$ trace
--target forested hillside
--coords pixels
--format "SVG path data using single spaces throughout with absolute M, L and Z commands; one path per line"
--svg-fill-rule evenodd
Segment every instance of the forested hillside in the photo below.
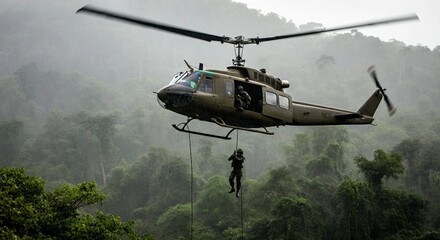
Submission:
M 257 69 L 266 68 L 268 73 L 292 83 L 287 92 L 296 100 L 355 110 L 376 90 L 366 70 L 370 65 L 375 64 L 382 84 L 398 110 L 390 119 L 382 102 L 375 116 L 375 125 L 359 126 L 283 127 L 273 129 L 274 137 L 239 131 L 239 145 L 245 156 L 242 198 L 227 193 L 230 164 L 227 159 L 236 147 L 236 142 L 191 136 L 194 175 L 192 179 L 188 135 L 175 131 L 170 124 L 183 122 L 185 118 L 160 107 L 153 92 L 167 84 L 175 73 L 186 69 L 183 59 L 194 65 L 203 62 L 206 68 L 226 69 L 234 55 L 232 46 L 201 41 L 105 19 L 74 13 L 81 7 L 88 4 L 217 35 L 263 37 L 322 27 L 320 23 L 293 23 L 274 14 L 265 15 L 230 0 L 108 1 L 0 0 L 0 161 L 2 185 L 0 191 L 0 237 L 71 239 L 97 234 L 92 226 L 106 228 L 103 238 L 188 239 L 191 235 L 191 182 L 193 182 L 193 239 L 288 239 L 440 239 L 440 97 L 440 47 L 410 46 L 398 40 L 386 40 L 364 35 L 361 29 L 343 33 L 326 34 L 247 46 L 244 55 L 246 65 Z M 223 131 L 218 126 L 194 121 L 196 127 Z M 85 204 L 69 206 L 84 194 Z M 28 222 L 21 213 L 27 211 L 33 214 Z M 67 224 L 50 224 L 57 218 Z M 50 212 L 53 219 L 45 218 L 43 212 Z M 29 192 L 29 186 L 33 186 L 38 190 Z

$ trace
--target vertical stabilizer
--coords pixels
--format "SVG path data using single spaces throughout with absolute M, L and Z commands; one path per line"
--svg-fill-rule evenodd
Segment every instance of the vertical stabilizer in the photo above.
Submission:
M 363 105 L 358 111 L 359 114 L 368 116 L 373 117 L 374 114 L 383 97 L 379 89 L 375 91 L 370 97 Z

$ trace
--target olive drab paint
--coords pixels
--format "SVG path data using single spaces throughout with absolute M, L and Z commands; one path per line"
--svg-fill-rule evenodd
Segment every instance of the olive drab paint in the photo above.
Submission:
M 283 90 L 289 87 L 289 82 L 268 74 L 265 68 L 259 70 L 244 66 L 243 51 L 245 45 L 260 43 L 336 31 L 404 21 L 418 20 L 418 16 L 414 14 L 392 18 L 366 22 L 331 28 L 318 29 L 276 36 L 247 38 L 243 36 L 231 37 L 213 35 L 123 14 L 101 9 L 87 5 L 77 11 L 77 13 L 87 13 L 114 19 L 138 25 L 210 42 L 212 41 L 234 45 L 235 57 L 232 61 L 233 65 L 224 70 L 204 69 L 202 63 L 197 70 L 185 61 L 189 70 L 177 73 L 169 84 L 156 92 L 159 104 L 166 109 L 188 117 L 188 122 L 172 125 L 177 130 L 216 138 L 230 139 L 229 135 L 235 130 L 243 130 L 271 135 L 274 134 L 266 128 L 293 125 L 334 125 L 371 124 L 374 120 L 373 116 L 380 102 L 384 98 L 391 116 L 396 110 L 378 81 L 375 69 L 372 65 L 368 70 L 378 89 L 371 96 L 357 111 L 352 111 L 293 100 L 293 98 Z M 226 135 L 220 136 L 204 132 L 194 132 L 186 128 L 193 119 L 214 123 L 222 127 L 231 129 Z M 246 93 L 238 93 L 237 89 L 242 88 Z

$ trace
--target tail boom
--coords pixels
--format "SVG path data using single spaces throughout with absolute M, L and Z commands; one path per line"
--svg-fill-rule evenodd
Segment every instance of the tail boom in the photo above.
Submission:
M 293 120 L 289 125 L 341 125 L 364 124 L 371 124 L 374 120 L 373 116 L 382 98 L 382 95 L 379 90 L 376 90 L 357 112 L 350 111 L 336 108 L 295 101 L 292 102 L 293 108 Z

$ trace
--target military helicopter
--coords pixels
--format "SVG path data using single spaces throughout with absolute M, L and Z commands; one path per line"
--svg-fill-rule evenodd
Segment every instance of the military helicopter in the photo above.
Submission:
M 198 69 L 185 62 L 189 69 L 175 75 L 169 84 L 156 92 L 158 101 L 161 106 L 171 111 L 188 117 L 186 122 L 172 125 L 177 131 L 224 139 L 231 139 L 230 134 L 235 130 L 242 130 L 270 135 L 275 134 L 266 128 L 290 125 L 332 125 L 371 124 L 374 120 L 373 116 L 380 102 L 384 97 L 390 117 L 394 114 L 396 109 L 385 93 L 385 89 L 379 83 L 374 66 L 367 69 L 378 88 L 357 111 L 352 111 L 297 101 L 283 90 L 289 87 L 289 82 L 268 74 L 265 69 L 256 69 L 244 66 L 243 51 L 244 46 L 250 44 L 259 44 L 265 42 L 362 27 L 413 20 L 418 20 L 418 16 L 414 14 L 399 17 L 325 29 L 318 29 L 277 36 L 248 38 L 243 36 L 231 37 L 213 35 L 123 14 L 101 9 L 87 4 L 76 13 L 88 13 L 110 18 L 206 41 L 212 41 L 234 45 L 235 57 L 232 61 L 233 65 L 224 70 L 208 69 L 203 69 L 203 64 L 199 64 Z M 231 129 L 226 135 L 217 135 L 204 132 L 190 131 L 188 125 L 194 119 L 210 122 Z M 248 95 L 247 103 L 242 106 L 243 100 L 243 91 Z

